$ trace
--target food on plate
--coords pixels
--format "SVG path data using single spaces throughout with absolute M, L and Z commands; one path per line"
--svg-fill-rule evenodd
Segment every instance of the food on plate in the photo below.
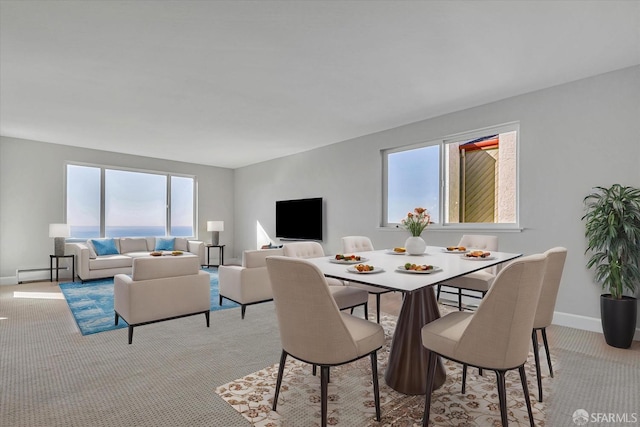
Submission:
M 480 250 L 474 250 L 476 251 L 472 251 L 466 254 L 467 257 L 476 258 L 485 258 L 491 255 L 491 253 Z
M 446 248 L 448 252 L 449 251 L 462 251 L 460 252 L 466 251 L 466 247 L 462 246 L 450 246 Z
M 406 252 L 406 248 L 402 247 L 394 247 L 393 250 L 395 252 L 401 253 L 405 253 Z
M 360 261 L 361 259 L 361 257 L 353 254 L 351 255 L 337 254 L 336 256 L 335 254 L 335 259 L 339 261 Z
M 184 253 L 181 251 L 172 251 L 172 255 L 175 256 L 181 255 Z
M 355 269 L 360 272 L 372 271 L 374 270 L 374 266 L 362 264 L 358 264 L 354 266 Z
M 420 271 L 424 271 L 433 270 L 435 266 L 431 265 L 419 265 L 410 263 L 406 263 L 404 266 L 405 270 Z
M 154 256 L 162 256 L 162 252 L 156 251 L 154 251 L 149 253 L 151 254 L 149 255 Z

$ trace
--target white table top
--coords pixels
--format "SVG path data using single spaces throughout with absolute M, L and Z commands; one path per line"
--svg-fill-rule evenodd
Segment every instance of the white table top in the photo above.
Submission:
M 482 260 L 466 259 L 459 253 L 446 253 L 443 247 L 427 246 L 424 255 L 413 256 L 404 254 L 396 255 L 389 249 L 375 251 L 357 252 L 353 254 L 368 259 L 360 263 L 374 266 L 377 269 L 385 269 L 378 273 L 354 273 L 347 269 L 357 264 L 338 264 L 331 261 L 336 255 L 317 258 L 311 258 L 307 260 L 318 266 L 325 276 L 336 278 L 352 282 L 357 282 L 403 292 L 412 292 L 428 286 L 432 286 L 450 279 L 461 276 L 515 259 L 523 255 L 518 253 L 491 252 L 491 260 Z M 408 262 L 418 264 L 434 265 L 442 270 L 432 273 L 408 273 L 396 271 L 399 266 L 403 266 Z

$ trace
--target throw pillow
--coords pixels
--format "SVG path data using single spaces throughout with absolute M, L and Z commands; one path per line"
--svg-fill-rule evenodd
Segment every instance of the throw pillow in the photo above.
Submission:
M 156 239 L 156 243 L 155 250 L 158 251 L 173 251 L 174 249 L 174 244 L 175 238 L 158 238 Z
M 91 243 L 93 244 L 95 251 L 98 256 L 107 255 L 112 255 L 119 254 L 118 250 L 113 239 L 91 239 Z

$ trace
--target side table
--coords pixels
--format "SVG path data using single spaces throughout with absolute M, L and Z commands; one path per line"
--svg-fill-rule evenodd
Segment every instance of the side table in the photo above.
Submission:
M 53 260 L 56 259 L 56 264 L 55 268 L 56 272 L 56 282 L 60 281 L 59 280 L 60 258 L 71 258 L 72 262 L 71 266 L 72 270 L 72 276 L 71 281 L 75 280 L 75 254 L 69 254 L 67 255 L 59 255 L 61 256 L 54 255 L 50 255 L 50 281 L 53 282 Z
M 206 245 L 207 251 L 207 267 L 219 267 L 219 266 L 224 264 L 224 249 L 225 245 L 214 245 L 208 244 Z M 219 264 L 217 265 L 212 265 L 210 262 L 210 250 L 213 248 L 218 248 L 219 252 Z

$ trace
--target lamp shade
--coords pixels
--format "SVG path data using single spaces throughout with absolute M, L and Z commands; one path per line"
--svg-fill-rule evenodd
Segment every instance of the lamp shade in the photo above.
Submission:
M 50 224 L 49 227 L 49 237 L 70 237 L 70 226 L 66 224 Z
M 207 221 L 207 231 L 224 231 L 224 221 Z

